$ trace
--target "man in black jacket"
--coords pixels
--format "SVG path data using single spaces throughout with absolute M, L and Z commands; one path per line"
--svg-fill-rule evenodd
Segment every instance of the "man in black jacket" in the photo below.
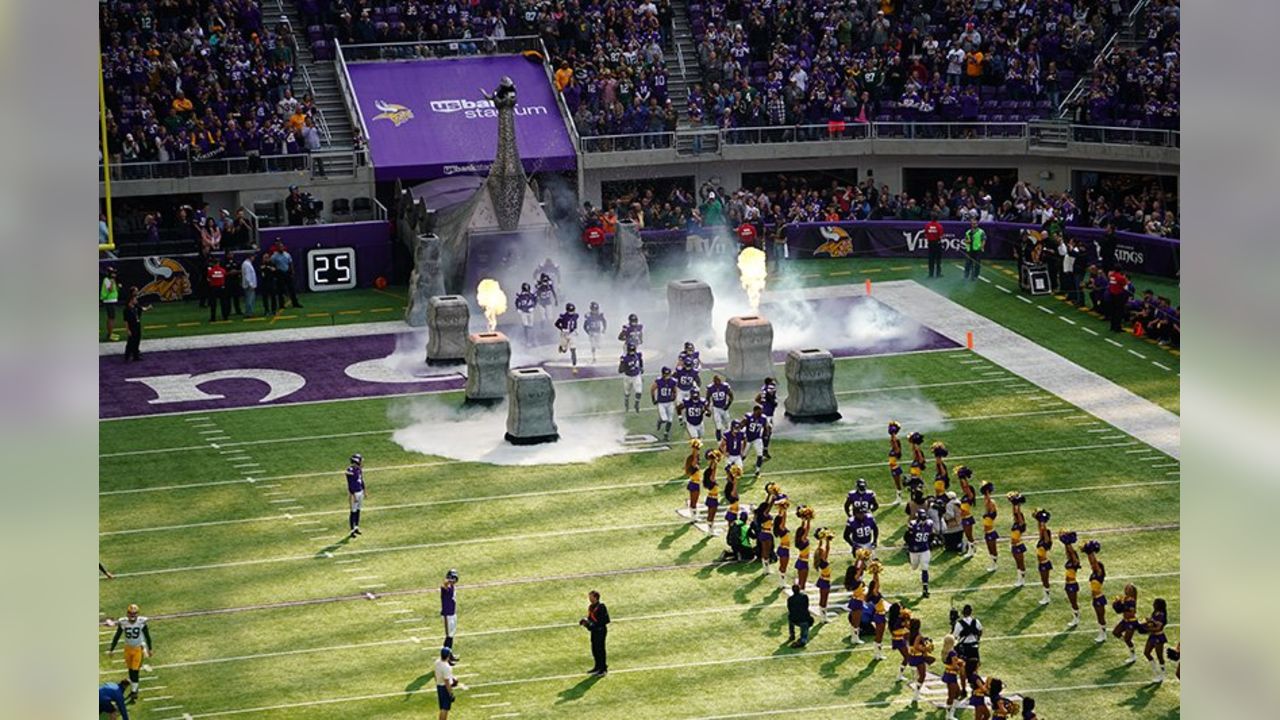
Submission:
M 606 648 L 607 629 L 610 619 L 607 607 L 601 602 L 599 592 L 592 590 L 588 595 L 590 603 L 588 609 L 587 617 L 581 619 L 579 624 L 590 631 L 591 645 L 594 665 L 588 674 L 602 676 L 606 674 L 608 669 L 607 665 Z
M 801 592 L 798 584 L 794 584 L 790 596 L 787 601 L 789 633 L 789 639 L 793 648 L 803 647 L 807 644 L 810 628 L 813 623 L 809 610 L 809 599 L 807 595 Z M 800 639 L 796 642 L 795 631 L 798 626 L 801 631 Z

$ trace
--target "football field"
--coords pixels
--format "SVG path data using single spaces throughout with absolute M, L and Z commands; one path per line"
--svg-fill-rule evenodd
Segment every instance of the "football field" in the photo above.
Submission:
M 563 452 L 583 461 L 499 465 L 455 445 L 495 446 L 495 438 L 470 435 L 501 427 L 502 410 L 463 412 L 461 391 L 355 398 L 115 419 L 100 423 L 100 559 L 117 577 L 100 583 L 100 619 L 116 618 L 133 602 L 149 617 L 157 651 L 148 659 L 136 712 L 140 717 L 423 718 L 437 713 L 432 666 L 443 638 L 437 590 L 447 568 L 460 570 L 457 675 L 464 684 L 451 718 L 558 718 L 943 717 L 932 686 L 917 706 L 898 675 L 897 653 L 873 663 L 871 643 L 853 647 L 844 614 L 816 627 L 807 648 L 787 647 L 786 594 L 758 565 L 721 562 L 724 536 L 709 536 L 675 513 L 687 500 L 681 466 L 688 449 L 678 425 L 667 443 L 654 436 L 655 413 L 646 398 L 640 413 L 622 414 L 616 376 L 557 383 Z M 1179 686 L 1172 678 L 1156 686 L 1142 657 L 1132 666 L 1119 639 L 1097 644 L 1084 567 L 1081 625 L 1069 631 L 1060 542 L 1053 547 L 1052 603 L 1042 607 L 1032 552 L 1026 586 L 1018 589 L 1009 548 L 1009 490 L 1027 495 L 1027 509 L 1048 508 L 1055 534 L 1069 528 L 1101 542 L 1108 598 L 1136 584 L 1140 619 L 1158 596 L 1169 601 L 1169 647 L 1179 638 L 1179 461 L 975 351 L 950 347 L 837 358 L 835 386 L 845 420 L 834 426 L 778 425 L 762 478 L 743 477 L 743 504 L 763 501 L 765 482 L 778 482 L 794 503 L 816 508 L 814 524 L 838 530 L 831 554 L 837 587 L 851 556 L 839 537 L 845 495 L 860 476 L 878 493 L 885 596 L 908 605 L 940 648 L 950 607 L 971 603 L 985 626 L 982 674 L 1001 677 L 1010 693 L 1036 696 L 1042 717 L 1179 718 Z M 952 475 L 961 463 L 997 487 L 1000 564 L 989 574 L 984 549 L 973 560 L 935 551 L 930 598 L 923 599 L 901 546 L 905 516 L 892 502 L 885 424 L 891 419 L 948 445 Z M 578 624 L 590 589 L 599 591 L 611 615 L 608 676 L 591 678 L 588 635 Z M 344 468 L 354 452 L 363 453 L 368 490 L 359 538 L 348 539 Z M 1124 371 L 1151 377 L 1139 394 L 1177 399 L 1177 374 L 1135 364 Z M 1025 304 L 983 286 L 980 312 L 1000 323 L 999 312 Z M 99 623 L 103 680 L 125 675 L 120 655 L 104 655 L 114 629 Z M 628 435 L 627 452 L 604 452 L 590 446 L 599 432 Z M 752 388 L 738 388 L 735 417 L 748 411 Z

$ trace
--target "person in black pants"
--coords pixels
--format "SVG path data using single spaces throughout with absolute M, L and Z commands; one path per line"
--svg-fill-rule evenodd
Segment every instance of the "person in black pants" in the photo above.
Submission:
M 579 624 L 589 630 L 594 664 L 589 674 L 600 676 L 606 674 L 608 669 L 606 648 L 607 628 L 610 621 L 609 615 L 606 605 L 600 601 L 600 594 L 593 590 L 588 595 L 590 603 L 588 609 L 587 617 L 580 620 Z
M 221 310 L 221 317 L 223 321 L 229 320 L 230 304 L 227 285 L 227 271 L 216 257 L 210 259 L 206 275 L 209 297 L 208 303 L 209 311 L 209 321 L 214 323 L 219 307 Z
M 271 251 L 265 251 L 260 255 L 259 274 L 259 292 L 262 298 L 264 316 L 272 316 L 281 309 L 277 294 L 276 274 L 271 261 Z
M 244 315 L 241 300 L 243 295 L 242 278 L 239 265 L 235 260 L 232 252 L 228 251 L 224 253 L 223 265 L 227 273 L 227 281 L 225 289 L 231 305 L 233 315 Z
M 139 289 L 135 286 L 130 288 L 128 294 L 128 300 L 124 312 L 124 318 L 127 328 L 128 337 L 125 352 L 125 361 L 136 360 L 141 360 L 140 349 L 140 344 L 142 337 L 142 325 L 141 320 L 143 312 L 149 308 L 140 304 L 138 300 Z

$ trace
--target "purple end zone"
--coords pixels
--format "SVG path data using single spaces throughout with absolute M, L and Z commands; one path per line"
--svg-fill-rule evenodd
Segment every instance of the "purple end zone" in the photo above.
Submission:
M 388 358 L 396 349 L 397 333 L 346 338 L 306 340 L 187 350 L 144 352 L 144 361 L 125 364 L 121 356 L 99 357 L 99 394 L 100 418 L 106 419 L 192 411 L 462 390 L 466 384 L 462 369 L 436 368 L 414 382 L 358 379 L 347 372 L 359 363 Z M 895 313 L 894 326 L 913 331 L 891 340 L 858 345 L 845 338 L 835 338 L 824 346 L 837 358 L 953 348 L 960 345 L 932 330 Z M 875 303 L 880 311 L 894 312 L 872 299 L 858 296 L 806 301 L 824 316 L 835 317 L 852 311 L 861 303 Z M 576 376 L 560 362 L 540 364 L 557 380 L 617 377 L 613 367 L 585 366 Z M 774 348 L 774 362 L 783 362 L 789 348 Z

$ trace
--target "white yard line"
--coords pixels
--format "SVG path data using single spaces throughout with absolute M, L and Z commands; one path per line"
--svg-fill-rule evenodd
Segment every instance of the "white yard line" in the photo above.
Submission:
M 100 496 L 106 496 L 178 490 L 278 480 L 301 479 L 341 475 L 342 469 L 325 471 L 232 480 L 137 488 L 98 492 Z M 364 474 L 409 469 L 415 469 L 460 464 L 466 461 L 445 460 L 377 467 L 364 468 Z
M 1036 305 L 1037 309 L 1048 314 L 1054 315 L 1055 313 L 1050 309 L 1041 305 Z
M 996 285 L 997 289 L 1007 294 L 1012 294 L 1012 291 L 1002 285 Z
M 1097 336 L 1099 336 L 1099 333 L 1091 329 L 1086 327 L 1082 327 L 1081 329 L 1085 332 L 1096 337 Z
M 1073 320 L 1064 316 L 1059 315 L 1058 318 L 1063 321 L 1071 325 L 1076 325 L 1077 323 Z
M 1120 343 L 1110 338 L 1105 338 L 1106 342 L 1116 347 L 1120 348 L 1124 347 Z
M 588 486 L 496 495 L 457 498 L 382 506 L 376 506 L 379 511 L 422 508 L 525 498 L 600 492 L 681 484 L 685 482 L 684 477 L 674 479 Z M 347 514 L 348 510 L 325 510 L 293 514 L 288 518 L 281 515 L 274 515 L 173 525 L 107 531 L 99 532 L 100 537 L 154 532 L 175 531 L 214 526 L 277 521 L 284 519 L 316 517 Z M 953 461 L 960 460 L 1095 450 L 1128 445 L 1107 443 L 1073 446 L 951 456 Z M 766 474 L 771 477 L 782 475 L 796 475 L 884 467 L 884 461 L 846 465 L 774 470 Z
M 1017 299 L 1027 304 L 1034 304 L 1032 301 L 1025 297 L 1020 295 L 1016 295 Z
M 1127 352 L 1139 358 L 1144 360 L 1148 359 L 1147 356 L 1132 349 L 1127 349 Z
M 1152 364 L 1166 371 L 1172 371 L 1171 368 L 1161 363 L 1156 361 L 1152 361 Z
M 875 646 L 861 646 L 775 655 L 764 655 L 613 669 L 610 674 L 662 673 L 697 668 L 747 663 L 758 663 L 844 654 L 870 654 Z M 389 698 L 399 698 L 409 694 L 422 694 L 436 691 L 433 686 L 410 691 L 401 690 L 355 696 L 336 697 L 266 706 L 224 710 L 191 714 L 192 718 L 201 718 L 260 713 L 277 710 L 292 709 Z M 492 681 L 471 684 L 472 688 L 486 688 L 580 679 L 586 676 L 581 673 L 574 673 Z M 1091 628 L 1072 631 L 1064 631 L 985 637 L 983 643 L 1010 642 L 1027 639 L 1039 639 L 1070 635 L 1086 636 L 1097 632 Z M 1150 684 L 1146 680 L 1100 685 L 1081 685 L 1068 687 L 1025 690 L 1010 688 L 1020 693 L 1043 693 L 1053 691 L 1078 691 L 1091 688 L 1127 685 Z M 783 710 L 770 710 L 759 714 L 792 713 L 820 708 L 787 709 Z M 896 702 L 907 702 L 909 697 L 895 698 Z M 833 708 L 856 707 L 860 705 L 840 705 Z M 740 717 L 732 714 L 724 717 Z
M 973 332 L 976 339 L 975 352 L 983 357 L 1144 442 L 1175 458 L 1180 457 L 1180 418 L 1175 414 L 976 313 L 912 281 L 892 281 L 879 284 L 876 291 L 877 300 L 957 342 L 963 342 L 967 332 Z

